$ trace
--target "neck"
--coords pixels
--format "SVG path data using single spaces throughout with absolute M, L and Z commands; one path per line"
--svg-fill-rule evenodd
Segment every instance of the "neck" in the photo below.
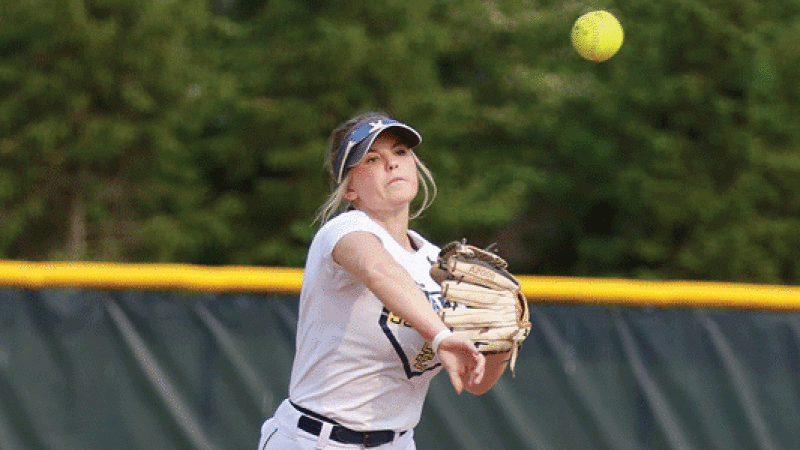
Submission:
M 408 207 L 402 210 L 397 212 L 369 211 L 362 210 L 381 226 L 404 248 L 410 251 L 413 251 L 408 234 L 409 224 L 409 216 Z

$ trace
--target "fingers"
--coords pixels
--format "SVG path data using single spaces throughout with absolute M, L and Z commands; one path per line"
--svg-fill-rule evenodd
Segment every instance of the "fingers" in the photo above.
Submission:
M 439 355 L 443 365 L 448 372 L 452 384 L 457 393 L 461 393 L 466 386 L 476 386 L 483 380 L 486 364 L 486 360 L 483 354 L 478 351 L 470 341 L 454 337 L 447 337 L 441 344 L 439 348 Z
M 478 362 L 474 370 L 473 370 L 471 383 L 474 385 L 480 384 L 483 379 L 485 372 L 486 363 L 486 359 L 484 355 L 478 352 Z
M 485 357 L 481 353 L 477 353 L 476 357 L 468 362 L 468 364 L 463 367 L 462 378 L 467 385 L 474 387 L 481 383 L 485 373 L 486 361 Z
M 461 393 L 464 388 L 464 382 L 462 378 L 462 372 L 464 368 L 463 364 L 459 360 L 459 355 L 447 349 L 440 347 L 439 356 L 443 366 L 448 373 L 452 385 L 457 393 Z
M 463 381 L 462 380 L 460 376 L 454 371 L 449 371 L 448 369 L 448 373 L 450 377 L 451 383 L 453 386 L 457 394 L 459 394 L 463 391 L 464 387 Z

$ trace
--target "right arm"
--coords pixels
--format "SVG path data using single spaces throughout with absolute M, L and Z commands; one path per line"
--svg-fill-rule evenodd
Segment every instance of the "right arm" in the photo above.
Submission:
M 447 328 L 439 317 L 418 285 L 408 273 L 385 249 L 377 236 L 366 231 L 356 231 L 347 234 L 340 239 L 334 247 L 332 255 L 334 260 L 366 285 L 381 302 L 393 313 L 407 322 L 429 342 L 435 337 L 438 332 Z M 482 380 L 485 364 L 485 359 L 470 341 L 448 336 L 440 345 L 438 353 L 456 391 L 478 385 Z

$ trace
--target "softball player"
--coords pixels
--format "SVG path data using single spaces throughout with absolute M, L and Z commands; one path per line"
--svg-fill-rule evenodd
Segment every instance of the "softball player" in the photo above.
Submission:
M 431 379 L 444 366 L 455 389 L 480 394 L 488 390 L 505 370 L 505 355 L 482 356 L 469 341 L 452 336 L 435 312 L 442 304 L 439 285 L 428 274 L 439 249 L 408 227 L 409 220 L 426 208 L 435 194 L 435 185 L 429 172 L 412 151 L 422 140 L 416 129 L 377 112 L 356 116 L 332 133 L 327 164 L 334 182 L 334 190 L 318 215 L 323 224 L 310 244 L 300 298 L 295 358 L 292 368 L 288 397 L 262 426 L 258 450 L 355 449 L 415 450 L 413 430 L 420 418 L 423 403 Z M 425 197 L 418 211 L 410 212 L 410 205 L 422 185 Z M 336 215 L 342 204 L 350 205 L 346 211 Z

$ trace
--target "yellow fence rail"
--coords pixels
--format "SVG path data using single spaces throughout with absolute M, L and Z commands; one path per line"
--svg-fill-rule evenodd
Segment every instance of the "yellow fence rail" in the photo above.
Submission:
M 665 308 L 677 307 L 688 308 L 719 308 L 773 310 L 800 310 L 800 287 L 733 283 L 669 281 L 639 281 L 635 280 L 520 276 L 524 292 L 529 300 L 538 300 L 563 303 L 592 303 L 613 305 L 646 306 Z
M 123 264 L 76 262 L 34 262 L 0 261 L 0 286 L 32 290 L 65 288 L 109 290 L 153 290 L 225 293 L 266 293 L 299 294 L 303 273 L 302 269 L 246 266 L 208 266 L 173 264 Z M 570 303 L 669 308 L 682 307 L 725 308 L 800 311 L 800 287 L 731 283 L 668 281 L 643 281 L 616 279 L 520 276 L 523 291 L 529 300 L 556 303 Z
M 292 294 L 299 293 L 303 273 L 301 269 L 239 266 L 207 266 L 176 264 L 120 264 L 77 262 L 7 262 L 0 262 L 0 286 L 31 289 L 68 288 L 111 290 L 173 290 L 199 292 L 230 293 L 277 293 Z

